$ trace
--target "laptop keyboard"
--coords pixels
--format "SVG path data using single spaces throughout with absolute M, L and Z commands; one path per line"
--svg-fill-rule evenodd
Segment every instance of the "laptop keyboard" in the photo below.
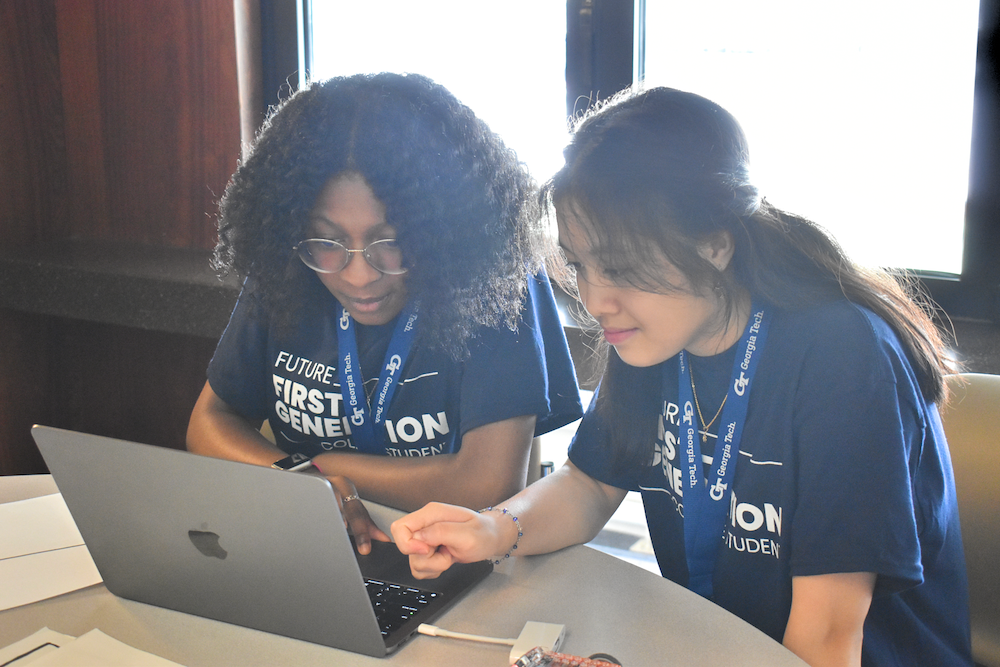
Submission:
M 366 579 L 365 584 L 375 612 L 383 637 L 399 627 L 413 616 L 423 610 L 433 601 L 440 597 L 439 593 L 432 592 L 385 582 L 373 579 Z

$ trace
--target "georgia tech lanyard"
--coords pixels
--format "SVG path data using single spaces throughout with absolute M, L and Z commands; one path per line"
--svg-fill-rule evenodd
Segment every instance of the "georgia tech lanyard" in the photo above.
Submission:
M 725 406 L 720 424 L 707 485 L 705 480 L 694 407 L 690 365 L 685 351 L 679 354 L 679 398 L 681 405 L 681 418 L 679 424 L 680 449 L 683 453 L 683 507 L 685 547 L 689 573 L 688 589 L 710 599 L 713 592 L 712 581 L 715 563 L 726 518 L 739 451 L 739 445 L 746 417 L 751 385 L 768 330 L 768 313 L 763 309 L 751 309 L 751 316 L 738 347 Z
M 411 350 L 415 334 L 417 314 L 415 305 L 409 304 L 401 312 L 389 343 L 383 367 L 374 395 L 374 407 L 370 404 L 365 391 L 354 322 L 347 311 L 338 302 L 337 309 L 337 327 L 340 362 L 339 375 L 345 412 L 349 422 L 353 441 L 360 451 L 377 453 L 383 439 L 377 438 L 375 427 L 383 423 L 397 385 L 396 373 L 401 371 Z

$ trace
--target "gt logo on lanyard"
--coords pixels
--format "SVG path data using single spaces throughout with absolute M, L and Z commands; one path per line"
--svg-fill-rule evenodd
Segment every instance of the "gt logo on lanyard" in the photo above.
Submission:
M 713 595 L 712 578 L 728 505 L 726 500 L 732 487 L 740 441 L 745 423 L 749 399 L 749 390 L 766 338 L 769 319 L 766 310 L 752 310 L 753 314 L 740 341 L 732 373 L 732 378 L 719 428 L 724 437 L 718 438 L 711 468 L 707 481 L 702 468 L 702 455 L 696 426 L 690 412 L 693 396 L 689 361 L 684 350 L 678 356 L 678 400 L 684 407 L 684 416 L 678 427 L 679 440 L 684 448 L 688 466 L 684 482 L 684 537 L 689 576 L 688 588 L 708 599 Z
M 415 304 L 408 304 L 400 314 L 386 353 L 386 358 L 374 395 L 376 400 L 374 410 L 363 390 L 364 383 L 358 350 L 356 334 L 353 320 L 345 309 L 338 303 L 338 351 L 341 363 L 338 372 L 345 403 L 352 408 L 350 420 L 353 427 L 351 437 L 360 452 L 377 453 L 384 444 L 384 437 L 378 437 L 376 427 L 384 422 L 387 411 L 398 383 L 393 380 L 396 372 L 404 366 L 412 347 L 416 332 L 415 322 L 417 317 Z

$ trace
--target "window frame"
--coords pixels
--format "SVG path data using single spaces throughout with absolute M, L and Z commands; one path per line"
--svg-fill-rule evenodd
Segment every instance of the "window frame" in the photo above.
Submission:
M 312 0 L 260 0 L 260 31 L 262 101 L 263 107 L 260 111 L 265 114 L 269 108 L 290 96 L 308 81 L 312 65 Z

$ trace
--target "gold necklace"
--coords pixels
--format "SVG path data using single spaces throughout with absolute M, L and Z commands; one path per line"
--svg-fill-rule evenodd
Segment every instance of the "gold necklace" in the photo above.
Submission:
M 708 429 L 716 420 L 720 415 L 728 397 L 728 392 L 724 398 L 720 406 L 714 417 L 706 424 L 700 408 L 693 378 L 693 369 L 689 369 L 689 372 L 691 380 L 691 386 L 694 400 L 699 418 L 702 425 L 702 441 L 707 443 L 708 435 Z

